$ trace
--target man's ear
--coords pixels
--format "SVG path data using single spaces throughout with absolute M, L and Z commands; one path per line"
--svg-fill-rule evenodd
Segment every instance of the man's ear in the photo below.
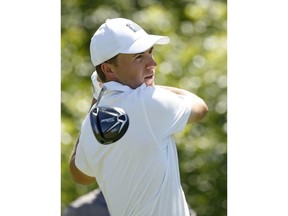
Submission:
M 107 80 L 111 81 L 115 80 L 115 76 L 114 72 L 113 65 L 108 63 L 102 63 L 101 66 L 101 68 L 106 77 L 107 81 L 109 81 Z

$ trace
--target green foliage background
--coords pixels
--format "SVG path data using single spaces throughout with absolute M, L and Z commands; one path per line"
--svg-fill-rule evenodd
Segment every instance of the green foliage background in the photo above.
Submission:
M 92 88 L 90 80 L 90 76 L 94 70 L 89 55 L 89 47 L 90 39 L 98 27 L 108 18 L 123 17 L 133 20 L 141 26 L 149 33 L 169 36 L 171 40 L 169 45 L 156 45 L 154 51 L 154 56 L 158 64 L 156 78 L 157 84 L 179 87 L 195 93 L 205 100 L 209 108 L 209 113 L 201 122 L 193 125 L 187 126 L 185 130 L 175 136 L 178 148 L 181 177 L 182 184 L 188 202 L 199 216 L 222 216 L 227 215 L 227 115 L 227 51 L 226 46 L 227 2 L 222 0 L 97 0 L 62 0 L 61 5 L 61 65 L 62 69 L 61 84 L 61 111 L 62 115 L 61 136 L 61 203 L 62 213 L 69 203 L 81 195 L 93 189 L 98 185 L 84 186 L 77 184 L 71 179 L 68 169 L 68 163 L 71 152 L 78 135 L 81 123 L 90 106 L 92 98 Z

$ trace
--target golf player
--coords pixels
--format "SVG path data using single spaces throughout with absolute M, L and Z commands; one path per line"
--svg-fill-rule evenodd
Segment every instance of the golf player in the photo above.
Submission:
M 157 65 L 153 56 L 153 49 L 156 44 L 166 44 L 170 42 L 169 37 L 148 34 L 138 25 L 130 20 L 122 18 L 107 19 L 95 33 L 91 39 L 90 48 L 91 60 L 97 72 L 98 77 L 105 90 L 98 104 L 94 104 L 82 123 L 81 130 L 77 141 L 70 159 L 70 171 L 74 180 L 82 184 L 89 184 L 96 181 L 104 195 L 110 214 L 116 216 L 190 216 L 189 209 L 181 186 L 176 145 L 173 139 L 174 134 L 183 130 L 187 124 L 199 121 L 209 112 L 207 106 L 203 100 L 194 94 L 182 89 L 165 86 L 159 86 L 154 83 L 155 71 Z M 95 105 L 121 108 L 129 118 L 128 130 L 118 140 L 111 143 L 102 143 L 98 141 L 93 128 L 94 120 L 90 117 Z M 112 119 L 99 119 L 100 123 L 112 121 Z M 118 132 L 114 131 L 113 136 Z

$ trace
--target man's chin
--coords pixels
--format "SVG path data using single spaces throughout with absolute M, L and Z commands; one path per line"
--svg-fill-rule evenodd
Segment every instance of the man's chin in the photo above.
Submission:
M 154 75 L 153 77 L 148 79 L 148 78 L 144 79 L 146 80 L 144 81 L 147 86 L 154 86 Z
M 144 83 L 148 86 L 154 86 L 154 80 L 152 81 L 147 81 Z

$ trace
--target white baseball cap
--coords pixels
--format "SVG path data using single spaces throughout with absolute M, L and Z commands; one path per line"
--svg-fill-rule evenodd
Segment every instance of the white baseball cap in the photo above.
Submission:
M 108 19 L 100 26 L 91 39 L 90 46 L 90 53 L 92 62 L 94 66 L 96 66 L 110 59 L 120 53 L 125 54 L 134 54 L 143 52 L 149 49 L 155 44 L 168 44 L 170 41 L 169 37 L 166 36 L 152 35 L 147 34 L 141 27 L 132 21 L 127 19 L 121 18 L 116 18 L 112 19 Z

